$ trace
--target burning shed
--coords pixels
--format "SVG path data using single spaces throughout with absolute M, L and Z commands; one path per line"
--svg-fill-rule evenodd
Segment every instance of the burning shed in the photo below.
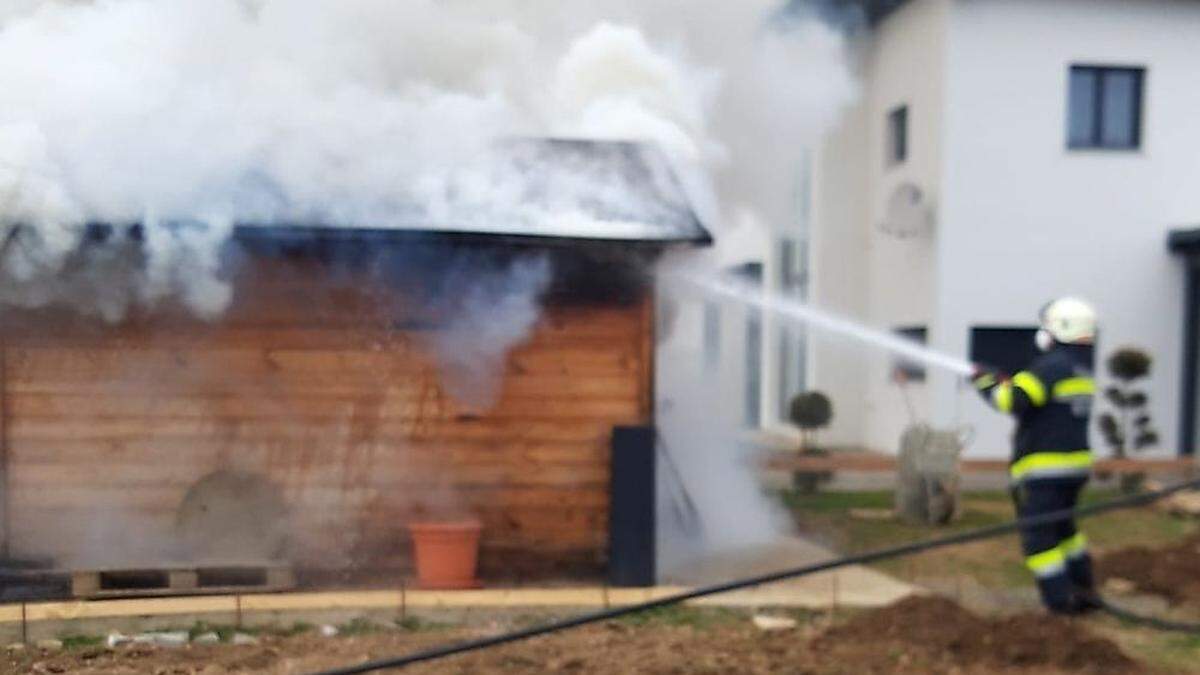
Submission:
M 285 560 L 316 578 L 376 575 L 393 581 L 411 565 L 405 528 L 413 518 L 476 516 L 483 524 L 480 570 L 485 579 L 600 573 L 609 558 L 610 444 L 614 427 L 652 422 L 653 299 L 644 265 L 666 246 L 709 240 L 663 159 L 650 147 L 626 143 L 525 141 L 507 145 L 497 157 L 387 228 L 340 224 L 336 213 L 316 214 L 310 224 L 237 225 L 220 248 L 218 270 L 233 292 L 224 310 L 202 320 L 175 302 L 126 311 L 117 321 L 91 318 L 64 304 L 8 311 L 0 327 L 0 456 L 4 558 L 47 559 L 58 569 L 153 565 L 159 562 Z M 140 225 L 93 225 L 61 281 L 85 288 L 98 260 L 108 261 L 103 273 L 138 265 L 148 235 Z M 510 172 L 527 178 L 507 185 Z

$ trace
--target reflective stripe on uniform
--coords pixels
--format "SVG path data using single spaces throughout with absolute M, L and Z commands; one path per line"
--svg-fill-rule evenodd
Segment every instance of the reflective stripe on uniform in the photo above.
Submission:
M 1028 371 L 1022 371 L 1014 376 L 1012 381 L 1014 386 L 1020 388 L 1027 396 L 1035 407 L 1039 407 L 1045 405 L 1047 398 L 1047 394 L 1045 386 L 1037 376 Z
M 1058 547 L 1026 557 L 1026 566 L 1039 578 L 1051 577 L 1064 572 L 1066 565 L 1066 556 Z
M 1002 382 L 993 389 L 991 398 L 994 405 L 1000 412 L 1008 413 L 1012 411 L 1013 405 L 1013 392 L 1011 382 Z
M 1087 553 L 1088 542 L 1086 536 L 1081 532 L 1077 532 L 1075 535 L 1062 541 L 1057 547 L 1063 554 L 1068 559 L 1080 557 Z
M 1064 398 L 1092 395 L 1095 393 L 1095 383 L 1092 378 L 1082 377 L 1063 379 L 1053 386 L 1053 397 L 1057 399 Z
M 1037 452 L 1027 455 L 1014 463 L 1010 468 L 1010 475 L 1013 480 L 1019 480 L 1027 478 L 1087 475 L 1090 471 L 1092 463 L 1092 454 L 1089 449 L 1069 452 Z

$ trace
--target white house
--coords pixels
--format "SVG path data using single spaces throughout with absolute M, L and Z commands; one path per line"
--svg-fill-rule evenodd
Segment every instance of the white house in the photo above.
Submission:
M 1163 453 L 1190 452 L 1196 447 L 1198 282 L 1180 253 L 1199 250 L 1197 234 L 1178 231 L 1200 222 L 1200 88 L 1194 66 L 1200 33 L 1200 1 L 1185 0 L 845 0 L 866 9 L 871 21 L 858 40 L 862 97 L 811 156 L 809 175 L 802 177 L 802 217 L 794 235 L 764 237 L 759 270 L 765 284 L 807 297 L 812 303 L 886 330 L 902 330 L 947 353 L 993 360 L 1019 360 L 1031 348 L 1036 312 L 1047 300 L 1066 294 L 1085 296 L 1099 308 L 1103 322 L 1098 361 L 1118 346 L 1135 345 L 1154 355 L 1154 373 L 1146 386 Z M 1009 422 L 988 410 L 956 376 L 930 369 L 903 391 L 892 380 L 895 362 L 844 340 L 810 333 L 806 341 L 750 316 L 727 316 L 707 323 L 735 330 L 742 350 L 722 349 L 722 359 L 746 381 L 746 421 L 767 428 L 781 426 L 783 401 L 800 388 L 826 391 L 838 412 L 826 441 L 887 451 L 895 448 L 903 426 L 912 418 L 976 431 L 967 456 L 1001 456 L 1007 452 Z

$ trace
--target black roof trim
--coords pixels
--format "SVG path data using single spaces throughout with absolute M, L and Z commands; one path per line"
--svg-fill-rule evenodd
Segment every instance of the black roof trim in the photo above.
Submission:
M 817 3 L 818 11 L 836 24 L 844 24 L 848 19 L 853 25 L 855 12 L 859 21 L 865 19 L 869 25 L 874 25 L 885 19 L 891 13 L 909 1 L 907 0 L 826 0 Z
M 463 229 L 407 230 L 384 228 L 367 228 L 290 224 L 273 225 L 251 224 L 240 224 L 234 227 L 233 239 L 239 243 L 293 245 L 357 243 L 385 245 L 411 243 L 458 243 L 503 244 L 517 246 L 583 246 L 598 245 L 635 246 L 641 248 L 663 248 L 676 245 L 710 245 L 713 237 L 705 230 L 700 231 L 704 234 L 691 238 L 663 239 L 631 239 L 570 237 L 542 234 L 525 235 L 502 233 L 494 234 Z
M 368 244 L 391 245 L 410 243 L 458 243 L 497 244 L 529 247 L 610 245 L 657 249 L 681 245 L 704 246 L 712 244 L 713 239 L 706 229 L 700 229 L 698 235 L 690 238 L 661 239 L 657 238 L 635 239 L 569 237 L 544 234 L 524 234 L 490 233 L 451 228 L 432 230 L 346 227 L 309 224 L 262 224 L 244 223 L 235 225 L 232 239 L 239 243 L 262 246 L 267 245 L 300 247 L 327 244 Z M 122 234 L 130 240 L 140 242 L 145 238 L 142 224 L 116 225 L 105 223 L 90 223 L 86 226 L 85 241 L 102 243 Z

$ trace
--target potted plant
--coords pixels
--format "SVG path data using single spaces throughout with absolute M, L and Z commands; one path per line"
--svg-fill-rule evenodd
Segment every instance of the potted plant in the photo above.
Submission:
M 1106 361 L 1107 372 L 1117 383 L 1104 391 L 1104 397 L 1117 413 L 1107 412 L 1100 416 L 1098 422 L 1101 433 L 1116 458 L 1125 459 L 1130 451 L 1140 451 L 1158 444 L 1159 438 L 1152 425 L 1148 409 L 1148 395 L 1134 384 L 1151 373 L 1152 357 L 1140 349 L 1126 346 L 1113 352 Z M 1138 491 L 1144 481 L 1146 475 L 1138 473 L 1130 474 L 1121 475 L 1120 486 L 1124 492 Z
M 800 429 L 801 439 L 799 451 L 801 455 L 821 457 L 828 456 L 827 452 L 815 446 L 815 439 L 817 431 L 828 426 L 833 416 L 832 403 L 826 395 L 818 391 L 797 394 L 790 403 L 789 413 L 790 421 Z M 833 473 L 826 471 L 811 471 L 802 470 L 793 472 L 793 488 L 802 493 L 814 493 L 820 484 L 831 479 Z
M 418 584 L 421 588 L 443 590 L 478 588 L 480 584 L 476 576 L 478 553 L 482 524 L 475 518 L 454 518 L 442 519 L 422 518 L 409 523 L 409 529 L 413 542 Z

